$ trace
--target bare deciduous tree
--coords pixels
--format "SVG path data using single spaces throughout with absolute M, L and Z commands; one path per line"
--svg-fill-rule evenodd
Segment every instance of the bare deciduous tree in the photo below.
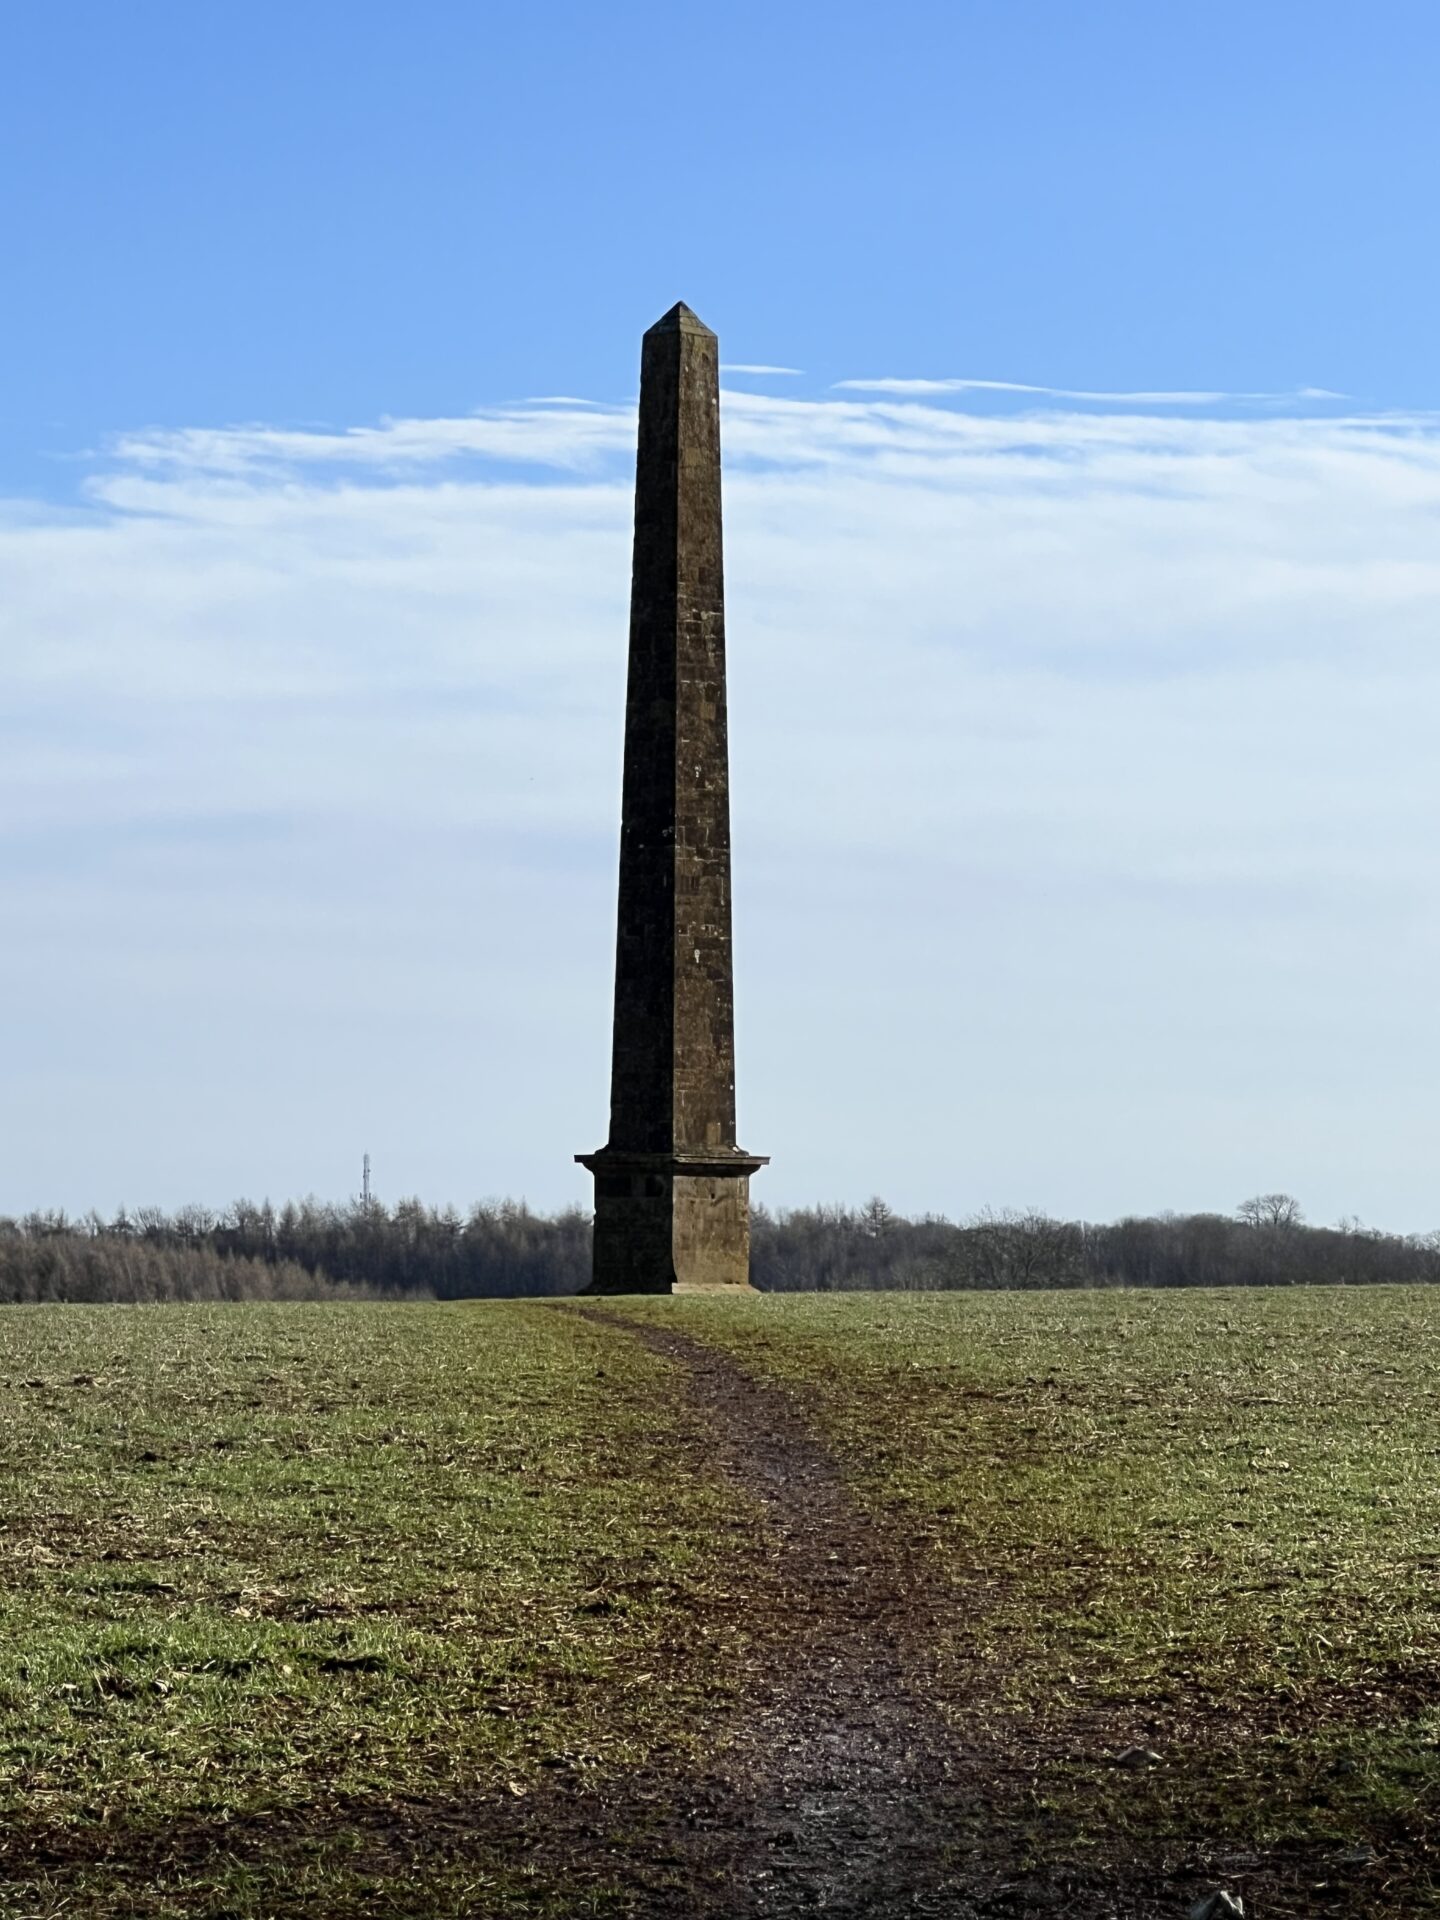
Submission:
M 1304 1217 L 1301 1207 L 1294 1197 L 1284 1193 L 1278 1192 L 1256 1196 L 1243 1202 L 1236 1209 L 1237 1217 L 1247 1225 L 1258 1228 L 1265 1227 L 1280 1229 L 1287 1229 L 1302 1225 Z

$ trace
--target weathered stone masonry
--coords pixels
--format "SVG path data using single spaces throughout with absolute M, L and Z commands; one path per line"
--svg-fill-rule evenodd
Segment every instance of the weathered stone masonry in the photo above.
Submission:
M 621 837 L 610 1135 L 605 1149 L 576 1157 L 596 1175 L 594 1292 L 655 1292 L 749 1286 L 748 1179 L 765 1161 L 736 1147 L 728 774 L 717 338 L 682 303 L 645 334 L 642 361 Z

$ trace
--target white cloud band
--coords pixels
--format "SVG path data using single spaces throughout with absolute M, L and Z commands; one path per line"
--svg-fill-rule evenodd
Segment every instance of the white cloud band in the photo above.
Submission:
M 1168 411 L 986 413 L 853 387 L 825 400 L 730 394 L 725 419 L 744 1137 L 775 1156 L 771 1198 L 887 1195 L 910 1208 L 1038 1201 L 1078 1213 L 1230 1203 L 1256 1187 L 1294 1187 L 1310 1208 L 1432 1225 L 1429 1117 L 1440 1060 L 1431 1011 L 1440 876 L 1430 820 L 1440 571 L 1440 427 L 1431 415 L 1176 417 Z M 398 1186 L 464 1199 L 480 1185 L 551 1201 L 572 1190 L 566 1156 L 603 1132 L 634 414 L 564 398 L 337 432 L 249 428 L 126 435 L 96 469 L 83 512 L 14 511 L 0 528 L 0 632 L 8 690 L 0 734 L 0 859 L 14 934 L 0 952 L 0 992 L 26 1013 L 9 1080 L 25 1129 L 8 1143 L 0 1203 L 223 1199 L 232 1188 L 343 1191 L 363 1145 Z

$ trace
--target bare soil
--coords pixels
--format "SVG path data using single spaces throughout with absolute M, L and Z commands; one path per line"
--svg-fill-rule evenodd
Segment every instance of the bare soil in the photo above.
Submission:
M 772 1563 L 765 1618 L 755 1625 L 770 1647 L 765 1688 L 728 1732 L 723 1759 L 713 1772 L 687 1785 L 681 1826 L 670 1825 L 669 1843 L 690 1867 L 689 1885 L 699 1909 L 738 1915 L 788 1916 L 820 1910 L 840 1917 L 959 1912 L 951 1855 L 957 1836 L 951 1791 L 956 1777 L 955 1743 L 919 1686 L 919 1655 L 940 1596 L 920 1559 L 878 1532 L 845 1492 L 834 1462 L 783 1395 L 754 1381 L 726 1357 L 677 1332 L 645 1328 L 637 1337 L 687 1370 L 691 1399 L 726 1473 L 765 1501 L 769 1522 L 764 1550 Z

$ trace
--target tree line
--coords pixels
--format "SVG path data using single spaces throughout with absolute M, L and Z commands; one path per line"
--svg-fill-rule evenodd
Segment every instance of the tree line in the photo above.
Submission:
M 171 1214 L 155 1209 L 74 1219 L 61 1212 L 0 1219 L 0 1302 L 503 1297 L 571 1294 L 587 1284 L 590 1268 L 590 1216 L 578 1208 L 545 1215 L 514 1201 L 476 1205 L 465 1215 L 407 1198 L 391 1208 L 377 1201 L 328 1204 L 313 1199 L 280 1207 L 241 1200 L 220 1213 L 192 1206 Z M 921 1290 L 1411 1283 L 1440 1282 L 1440 1233 L 1401 1236 L 1344 1221 L 1328 1228 L 1309 1225 L 1292 1196 L 1268 1193 L 1245 1202 L 1232 1214 L 1161 1215 L 1102 1224 L 1059 1220 L 1037 1210 L 986 1211 L 958 1223 L 941 1216 L 906 1219 L 877 1198 L 861 1208 L 755 1209 L 752 1224 L 752 1276 L 762 1291 Z
M 1328 1228 L 1309 1225 L 1292 1196 L 1268 1193 L 1242 1203 L 1234 1213 L 1130 1217 L 1107 1224 L 1059 1220 L 1039 1210 L 987 1210 L 957 1224 L 940 1216 L 912 1220 L 896 1215 L 878 1198 L 862 1209 L 814 1208 L 772 1216 L 756 1214 L 753 1265 L 758 1286 L 775 1291 L 846 1290 L 860 1288 L 945 1289 L 1152 1288 L 1322 1284 L 1432 1283 L 1440 1281 L 1440 1232 L 1404 1236 L 1366 1227 L 1351 1218 Z
M 548 1216 L 511 1202 L 473 1207 L 467 1215 L 405 1199 L 391 1209 L 376 1201 L 332 1204 L 311 1199 L 278 1207 L 242 1200 L 219 1212 L 191 1206 L 170 1214 L 156 1208 L 74 1219 L 61 1212 L 33 1213 L 18 1219 L 0 1218 L 0 1302 L 31 1301 L 514 1297 L 575 1293 L 590 1277 L 590 1221 L 579 1209 Z
M 31 1223 L 0 1223 L 0 1303 L 143 1304 L 180 1301 L 301 1300 L 365 1297 L 366 1290 L 337 1284 L 291 1261 L 263 1262 L 246 1257 L 228 1257 L 210 1246 L 184 1247 L 137 1244 L 107 1234 L 91 1235 L 69 1228 L 34 1232 Z

